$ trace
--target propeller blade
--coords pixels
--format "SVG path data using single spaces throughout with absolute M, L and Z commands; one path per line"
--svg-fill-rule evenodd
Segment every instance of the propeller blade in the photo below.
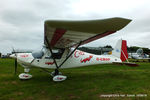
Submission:
M 13 50 L 12 54 L 13 52 L 17 58 L 17 55 L 14 48 L 12 48 Z
M 14 65 L 15 69 L 14 67 L 15 72 L 15 76 L 17 72 L 17 66 L 18 68 L 17 61 L 17 55 L 14 48 L 12 48 L 13 53 L 12 51 L 13 54 L 14 52 L 14 56 L 12 53 L 12 58 L 15 58 Z
M 17 63 L 17 57 L 15 60 L 15 76 L 17 72 L 17 66 L 18 68 Z

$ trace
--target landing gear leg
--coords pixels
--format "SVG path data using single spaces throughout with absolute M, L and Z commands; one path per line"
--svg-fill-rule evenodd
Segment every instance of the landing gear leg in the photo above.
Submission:
M 55 76 L 58 75 L 59 75 L 59 70 L 57 69 L 55 69 L 55 74 L 54 72 Z
M 30 69 L 31 68 L 24 68 L 24 72 L 27 73 L 29 73 Z
M 56 71 L 51 72 L 51 76 L 53 77 L 57 75 L 62 75 L 62 73 L 57 69 L 54 70 Z

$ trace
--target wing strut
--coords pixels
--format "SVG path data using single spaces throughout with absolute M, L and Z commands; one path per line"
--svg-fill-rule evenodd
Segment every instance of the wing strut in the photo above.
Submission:
M 55 71 L 54 76 L 59 74 L 59 73 L 58 69 L 64 64 L 75 51 L 82 43 L 82 41 L 79 42 L 79 43 L 75 48 L 66 58 L 58 67 L 58 65 L 54 57 L 51 59 L 53 59 L 56 66 L 56 67 Z M 51 46 L 49 45 L 47 37 L 45 37 L 45 39 L 48 45 L 48 47 L 53 57 L 53 54 Z
M 45 37 L 45 39 L 47 43 L 49 49 L 52 55 L 52 57 L 56 66 L 57 70 L 59 68 L 55 59 L 53 55 L 53 53 L 50 45 L 49 45 L 47 37 Z

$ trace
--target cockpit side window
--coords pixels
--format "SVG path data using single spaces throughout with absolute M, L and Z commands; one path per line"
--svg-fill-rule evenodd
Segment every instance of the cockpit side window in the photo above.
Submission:
M 58 49 L 56 50 L 51 50 L 53 51 L 52 58 L 58 59 L 62 59 L 61 58 L 63 54 L 65 49 Z

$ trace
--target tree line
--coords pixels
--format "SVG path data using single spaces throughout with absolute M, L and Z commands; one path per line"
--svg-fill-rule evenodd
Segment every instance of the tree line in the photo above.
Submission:
M 78 49 L 82 51 L 94 54 L 100 55 L 104 53 L 104 52 L 108 52 L 113 50 L 112 46 L 110 45 L 105 45 L 107 46 L 99 47 L 79 47 Z M 127 45 L 127 49 L 128 53 L 134 53 L 140 48 L 144 49 L 143 50 L 143 53 L 145 53 L 149 55 L 150 55 L 150 49 L 148 48 L 141 47 L 135 46 L 128 47 Z

